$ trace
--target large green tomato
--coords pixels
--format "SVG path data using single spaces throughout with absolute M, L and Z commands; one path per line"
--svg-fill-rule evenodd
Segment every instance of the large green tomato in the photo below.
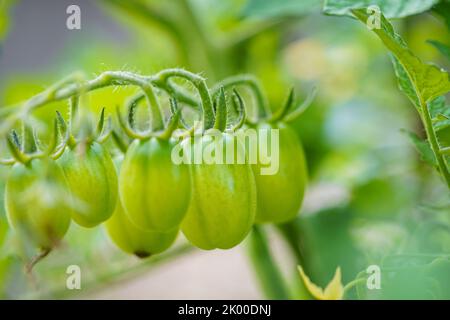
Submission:
M 305 159 L 302 146 L 300 141 L 293 130 L 282 122 L 275 125 L 263 124 L 258 125 L 257 129 L 262 130 L 279 129 L 279 164 L 278 171 L 272 175 L 262 175 L 261 170 L 265 165 L 259 163 L 252 165 L 256 183 L 258 199 L 256 223 L 281 223 L 286 222 L 296 217 L 301 207 L 307 182 L 307 172 Z M 259 141 L 259 143 L 266 143 L 266 141 Z
M 64 171 L 74 203 L 74 209 L 72 215 L 73 220 L 80 225 L 86 227 L 93 227 L 105 221 L 110 218 L 115 208 L 118 197 L 118 181 L 114 164 L 108 151 L 101 145 L 96 142 L 86 147 L 86 150 L 66 150 L 62 156 L 58 161 Z
M 181 226 L 182 231 L 189 241 L 199 248 L 207 250 L 218 248 L 226 249 L 236 246 L 246 237 L 254 221 L 256 212 L 256 189 L 253 174 L 249 164 L 236 164 L 232 163 L 216 164 L 210 164 L 204 162 L 191 164 L 192 198 L 188 212 Z M 224 148 L 235 148 L 236 154 L 240 152 L 245 153 L 244 147 L 232 138 L 231 134 L 220 134 Z M 203 150 L 213 143 L 209 135 L 205 134 L 199 142 Z M 186 145 L 195 149 L 191 140 Z M 215 144 L 221 140 L 215 140 Z
M 70 222 L 71 203 L 67 188 L 67 184 L 63 173 L 60 167 L 53 161 L 44 162 L 38 159 L 36 159 L 26 166 L 19 163 L 14 165 L 6 182 L 5 199 L 5 206 L 9 223 L 18 235 L 25 241 L 30 241 L 37 247 L 43 249 L 50 249 L 56 245 L 63 237 L 69 228 Z
M 128 218 L 124 211 L 122 206 L 119 201 L 115 211 L 113 215 L 105 224 L 106 229 L 109 236 L 116 245 L 125 252 L 135 255 L 140 258 L 145 258 L 164 251 L 170 247 L 175 240 L 178 233 L 178 228 L 164 233 L 155 231 L 141 229 L 134 225 Z
M 178 228 L 186 213 L 190 199 L 190 180 L 188 167 L 183 164 L 177 165 L 172 161 L 171 154 L 174 145 L 173 141 L 154 138 L 142 141 L 138 140 L 134 141 L 127 151 L 122 166 L 119 179 L 119 187 L 120 195 L 126 214 L 135 225 L 145 229 L 163 232 Z

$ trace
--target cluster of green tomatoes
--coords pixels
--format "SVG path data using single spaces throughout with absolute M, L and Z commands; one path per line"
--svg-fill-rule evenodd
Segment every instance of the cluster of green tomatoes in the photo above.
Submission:
M 200 129 L 188 125 L 175 98 L 171 97 L 168 110 L 152 108 L 152 117 L 160 122 L 152 121 L 152 128 L 140 130 L 135 123 L 135 110 L 139 103 L 154 104 L 156 95 L 148 99 L 148 95 L 142 94 L 132 98 L 128 106 L 128 116 L 125 120 L 118 108 L 118 129 L 105 126 L 103 109 L 97 126 L 76 135 L 73 125 L 57 112 L 54 125 L 54 137 L 44 149 L 38 142 L 32 129 L 25 125 L 22 136 L 13 131 L 8 137 L 7 142 L 13 158 L 7 163 L 12 165 L 6 182 L 5 203 L 8 220 L 14 232 L 37 248 L 49 251 L 61 241 L 72 222 L 87 228 L 104 225 L 110 238 L 121 250 L 142 258 L 165 251 L 173 244 L 180 230 L 193 245 L 204 250 L 232 248 L 244 240 L 254 223 L 283 223 L 297 216 L 302 203 L 306 182 L 306 166 L 301 144 L 296 134 L 286 123 L 296 117 L 300 110 L 293 108 L 294 100 L 292 91 L 284 106 L 273 113 L 262 109 L 254 119 L 248 118 L 243 99 L 235 89 L 231 90 L 232 81 L 225 81 L 223 86 L 201 92 L 202 99 L 197 110 L 201 116 Z M 205 163 L 175 164 L 170 156 L 176 144 L 181 143 L 198 134 L 203 148 L 209 147 L 211 129 L 219 132 L 224 145 L 237 142 L 232 137 L 245 128 L 263 129 L 274 128 L 279 130 L 279 169 L 274 175 L 260 175 L 261 164 L 238 163 L 210 164 Z M 123 155 L 113 157 L 105 142 L 110 138 L 119 145 Z M 232 146 L 245 153 L 245 144 Z M 183 134 L 176 134 L 177 129 L 184 128 Z M 128 136 L 126 142 L 119 136 Z M 70 100 L 75 103 L 77 96 Z

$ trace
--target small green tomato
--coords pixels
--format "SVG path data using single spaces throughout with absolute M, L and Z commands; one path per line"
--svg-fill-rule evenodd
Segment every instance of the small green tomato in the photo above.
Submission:
M 276 124 L 271 124 L 263 123 L 257 126 L 258 130 L 262 130 L 279 129 L 279 167 L 277 173 L 270 175 L 261 175 L 261 169 L 265 166 L 260 163 L 252 165 L 256 183 L 258 198 L 256 221 L 258 223 L 282 223 L 291 220 L 297 216 L 301 207 L 307 182 L 307 172 L 305 159 L 302 146 L 294 131 L 287 125 L 280 122 Z M 266 141 L 259 141 L 259 143 L 266 143 Z
M 74 209 L 72 215 L 73 220 L 78 224 L 84 227 L 93 227 L 105 221 L 110 218 L 116 206 L 118 195 L 118 185 L 117 176 L 114 164 L 108 151 L 100 144 L 95 142 L 85 147 L 87 149 L 81 150 L 82 145 L 80 144 L 73 150 L 67 149 L 58 161 L 63 169 L 74 203 Z
M 106 229 L 109 236 L 116 245 L 122 250 L 127 253 L 133 254 L 140 258 L 145 258 L 155 254 L 163 252 L 171 246 L 175 240 L 178 233 L 178 228 L 167 232 L 161 232 L 145 230 L 137 227 L 130 221 L 124 211 L 122 206 L 119 202 L 113 215 L 105 224 Z
M 244 239 L 250 230 L 255 218 L 256 210 L 256 187 L 250 164 L 225 163 L 221 164 L 207 164 L 203 160 L 201 164 L 191 164 L 192 194 L 192 200 L 187 214 L 181 226 L 182 231 L 189 241 L 199 248 L 207 250 L 218 248 L 227 249 L 234 247 Z M 220 140 L 214 140 L 206 133 L 197 144 L 201 143 L 202 151 L 216 143 L 222 143 L 224 149 L 234 149 L 236 154 L 246 154 L 243 146 L 238 143 L 232 134 L 220 133 Z M 190 141 L 186 141 L 190 146 L 192 151 L 196 149 Z

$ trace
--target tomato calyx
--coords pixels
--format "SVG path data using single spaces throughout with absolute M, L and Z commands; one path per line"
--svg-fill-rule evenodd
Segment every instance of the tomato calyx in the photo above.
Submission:
M 160 130 L 156 131 L 152 130 L 152 127 L 148 128 L 143 132 L 136 128 L 135 117 L 135 113 L 139 102 L 143 96 L 139 95 L 130 100 L 127 107 L 127 120 L 124 119 L 120 110 L 119 106 L 116 106 L 116 112 L 119 124 L 122 129 L 129 138 L 136 139 L 144 141 L 153 138 L 158 138 L 164 140 L 170 139 L 174 131 L 178 126 L 181 115 L 181 110 L 178 108 L 176 99 L 170 99 L 171 113 L 170 117 Z M 114 140 L 119 140 L 119 137 L 115 132 L 113 136 Z M 123 145 L 120 141 L 116 141 L 116 144 Z

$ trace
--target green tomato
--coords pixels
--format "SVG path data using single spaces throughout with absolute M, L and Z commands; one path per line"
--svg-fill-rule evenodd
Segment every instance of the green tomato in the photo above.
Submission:
M 190 182 L 189 171 L 186 165 L 177 165 L 172 161 L 171 154 L 174 144 L 173 142 L 156 138 L 142 141 L 138 140 L 134 141 L 127 151 L 120 173 L 119 182 L 120 197 L 126 213 L 131 221 L 136 225 L 144 229 L 163 232 L 178 228 L 186 213 L 190 199 Z
M 181 226 L 181 230 L 190 242 L 201 249 L 209 250 L 217 248 L 226 249 L 234 247 L 244 239 L 250 230 L 255 218 L 256 210 L 256 187 L 250 164 L 236 164 L 232 163 L 216 164 L 210 164 L 203 162 L 190 165 L 192 185 L 192 200 L 187 214 Z M 235 148 L 235 154 L 241 152 L 245 153 L 244 147 L 240 144 L 229 134 L 221 134 L 221 140 L 214 140 L 218 142 L 222 140 L 224 148 Z M 199 140 L 203 152 L 212 142 L 211 137 L 206 134 Z M 185 143 L 191 150 L 195 149 L 194 142 L 190 141 Z
M 278 171 L 272 175 L 261 175 L 261 169 L 267 166 L 259 163 L 252 165 L 256 183 L 258 198 L 256 221 L 258 223 L 282 223 L 291 220 L 297 216 L 301 207 L 307 182 L 307 171 L 305 159 L 301 143 L 294 131 L 289 127 L 281 122 L 274 126 L 265 123 L 258 125 L 257 129 L 262 130 L 279 129 L 279 164 Z M 259 143 L 268 143 L 265 141 L 259 141 Z
M 8 220 L 14 231 L 26 241 L 30 241 L 37 247 L 43 249 L 50 249 L 61 240 L 69 228 L 71 207 L 70 195 L 67 191 L 67 184 L 63 173 L 60 167 L 52 161 L 44 162 L 35 158 L 28 166 L 19 163 L 14 165 L 6 182 L 5 199 L 5 206 Z
M 66 150 L 62 156 L 58 161 L 64 171 L 72 197 L 74 204 L 74 209 L 72 213 L 73 220 L 78 224 L 84 227 L 93 227 L 105 221 L 110 218 L 115 208 L 118 197 L 118 181 L 114 164 L 108 151 L 101 145 L 97 143 L 93 143 L 80 153 L 79 150 Z
M 155 254 L 163 252 L 171 246 L 175 240 L 178 233 L 178 228 L 167 232 L 161 232 L 146 230 L 139 228 L 132 223 L 126 215 L 122 206 L 119 202 L 113 215 L 105 224 L 106 229 L 109 236 L 116 245 L 125 252 L 135 255 L 140 258 L 145 258 Z

